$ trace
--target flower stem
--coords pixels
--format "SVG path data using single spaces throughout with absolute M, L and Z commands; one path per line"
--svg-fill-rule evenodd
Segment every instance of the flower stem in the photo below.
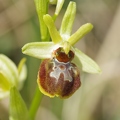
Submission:
M 48 13 L 49 0 L 35 0 L 36 9 L 38 14 L 39 21 L 40 25 L 40 32 L 42 41 L 48 41 L 50 38 L 48 34 L 49 34 L 48 31 L 47 27 L 44 22 L 43 20 L 43 16 Z
M 34 120 L 35 116 L 41 102 L 43 95 L 42 93 L 41 95 L 41 93 L 38 87 L 37 86 L 34 97 L 31 104 L 29 111 L 29 113 L 31 120 Z

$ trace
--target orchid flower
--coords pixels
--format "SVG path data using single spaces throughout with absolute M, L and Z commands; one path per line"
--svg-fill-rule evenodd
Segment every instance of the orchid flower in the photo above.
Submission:
M 43 20 L 47 27 L 49 31 L 50 36 L 52 40 L 53 41 L 43 42 L 37 42 L 27 43 L 27 44 L 23 46 L 22 51 L 24 54 L 32 56 L 43 60 L 41 64 L 39 69 L 37 82 L 39 86 L 41 92 L 50 97 L 58 96 L 62 98 L 67 98 L 71 96 L 80 86 L 81 85 L 80 78 L 80 70 L 90 73 L 100 73 L 101 71 L 98 65 L 90 58 L 81 51 L 73 46 L 85 35 L 92 30 L 93 26 L 90 22 L 81 26 L 75 33 L 71 35 L 71 33 L 76 11 L 76 3 L 74 2 L 70 2 L 63 18 L 60 30 L 58 31 L 55 25 L 53 18 L 48 14 L 47 14 L 43 16 Z
M 26 78 L 27 72 L 26 66 L 25 64 L 25 60 L 26 62 L 25 58 L 22 59 L 19 64 L 17 68 L 16 65 L 6 56 L 2 54 L 0 54 L 0 99 L 2 99 L 8 96 L 9 96 L 10 91 L 11 87 L 15 86 L 19 91 L 21 89 Z

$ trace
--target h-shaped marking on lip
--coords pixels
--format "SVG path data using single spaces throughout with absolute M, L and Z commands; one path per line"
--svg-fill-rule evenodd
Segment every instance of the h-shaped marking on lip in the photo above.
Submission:
M 71 82 L 72 80 L 72 78 L 69 71 L 70 71 L 72 67 L 70 66 L 70 62 L 64 63 L 65 62 L 60 62 L 55 59 L 54 58 L 53 65 L 53 70 L 50 74 L 50 76 L 55 78 L 57 81 L 62 73 L 64 76 L 64 80 L 67 81 Z

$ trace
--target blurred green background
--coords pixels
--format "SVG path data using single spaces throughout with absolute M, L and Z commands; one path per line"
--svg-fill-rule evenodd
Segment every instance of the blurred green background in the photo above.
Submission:
M 74 0 L 77 4 L 77 11 L 73 29 L 73 33 L 83 24 L 89 22 L 94 25 L 94 29 L 86 36 L 80 41 L 75 45 L 98 63 L 102 70 L 102 74 L 93 74 L 81 73 L 81 77 L 82 85 L 78 91 L 71 97 L 69 99 L 63 100 L 59 98 L 51 98 L 44 96 L 36 116 L 36 120 L 53 120 L 120 120 L 120 58 L 120 0 Z M 17 65 L 22 57 L 26 57 L 27 59 L 28 76 L 23 88 L 20 92 L 28 107 L 29 108 L 31 102 L 33 97 L 36 85 L 37 73 L 39 68 L 40 60 L 27 56 L 23 55 L 21 51 L 21 47 L 25 44 L 29 42 L 40 41 L 40 35 L 38 19 L 35 7 L 34 0 L 0 0 L 0 53 L 5 54 L 14 61 Z M 9 98 L 0 101 L 0 120 L 8 120 Z M 56 26 L 59 28 L 63 16 L 67 6 L 70 0 L 66 0 L 62 10 L 56 22 Z M 55 6 L 50 6 L 49 11 L 51 15 L 54 13 Z

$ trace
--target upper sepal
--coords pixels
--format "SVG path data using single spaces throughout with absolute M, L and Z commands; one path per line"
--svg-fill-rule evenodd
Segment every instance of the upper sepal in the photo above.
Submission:
M 68 40 L 68 39 L 70 36 L 72 29 L 73 23 L 75 18 L 76 10 L 76 3 L 74 2 L 70 2 L 68 6 L 64 16 L 62 22 L 60 29 L 60 35 L 62 36 L 63 40 Z

